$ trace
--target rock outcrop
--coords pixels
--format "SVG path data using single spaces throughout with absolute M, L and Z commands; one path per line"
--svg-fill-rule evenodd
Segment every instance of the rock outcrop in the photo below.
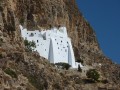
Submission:
M 109 58 L 105 57 L 101 50 L 97 41 L 96 36 L 94 31 L 90 25 L 85 19 L 82 15 L 77 6 L 75 2 L 75 0 L 0 0 L 0 89 L 3 90 L 89 90 L 100 90 L 104 89 L 105 90 L 119 90 L 120 72 L 117 72 L 120 70 L 119 66 L 113 63 Z M 48 61 L 43 58 L 38 56 L 36 53 L 26 52 L 24 47 L 23 40 L 21 37 L 19 26 L 21 24 L 30 30 L 34 30 L 37 29 L 41 30 L 41 28 L 50 28 L 55 27 L 66 26 L 68 34 L 71 38 L 74 49 L 75 55 L 77 61 L 82 60 L 84 65 L 89 65 L 97 69 L 101 74 L 101 76 L 109 81 L 109 83 L 105 84 L 98 83 L 86 84 L 82 76 L 81 78 L 81 74 L 76 71 L 73 71 L 59 70 L 48 62 Z M 12 76 L 11 73 L 10 73 L 7 72 L 11 72 L 12 72 Z M 18 77 L 13 77 L 14 75 Z M 101 66 L 98 65 L 101 64 Z

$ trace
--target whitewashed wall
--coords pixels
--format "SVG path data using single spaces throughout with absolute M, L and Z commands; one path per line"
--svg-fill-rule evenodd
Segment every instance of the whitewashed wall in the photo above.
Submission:
M 40 30 L 31 31 L 27 31 L 27 29 L 24 29 L 20 24 L 21 34 L 23 38 L 29 40 L 29 41 L 33 41 L 37 44 L 36 45 L 35 51 L 39 51 L 38 52 L 40 55 L 41 56 L 49 60 L 51 64 L 52 63 L 56 63 L 61 62 L 69 63 L 73 68 L 77 68 L 78 67 L 78 63 L 75 62 L 75 59 L 73 50 L 70 38 L 67 36 L 67 32 L 66 27 L 60 27 L 59 29 L 55 28 L 54 28 L 50 30 L 38 31 Z M 80 65 L 81 67 L 83 66 L 81 65 Z

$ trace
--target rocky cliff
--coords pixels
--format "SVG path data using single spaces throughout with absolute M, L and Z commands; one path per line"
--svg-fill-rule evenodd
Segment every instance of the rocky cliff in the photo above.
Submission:
M 0 90 L 94 90 L 102 90 L 99 88 L 105 88 L 103 89 L 107 90 L 110 88 L 112 90 L 119 90 L 119 86 L 120 74 L 118 71 L 120 70 L 119 66 L 115 64 L 108 58 L 104 56 L 101 50 L 97 41 L 96 36 L 94 31 L 90 25 L 85 19 L 82 15 L 82 14 L 78 9 L 77 4 L 76 6 L 75 0 L 0 0 L 0 69 Z M 37 29 L 41 30 L 41 28 L 48 28 L 55 27 L 66 26 L 68 34 L 71 38 L 74 49 L 76 60 L 83 60 L 83 64 L 85 65 L 89 65 L 95 68 L 100 72 L 102 77 L 107 79 L 110 82 L 106 84 L 96 83 L 90 84 L 86 84 L 82 76 L 81 78 L 81 74 L 76 71 L 71 71 L 59 70 L 52 65 L 46 60 L 35 53 L 26 52 L 24 49 L 23 39 L 21 38 L 19 26 L 21 24 L 30 30 L 34 30 Z M 97 65 L 102 63 L 102 66 Z

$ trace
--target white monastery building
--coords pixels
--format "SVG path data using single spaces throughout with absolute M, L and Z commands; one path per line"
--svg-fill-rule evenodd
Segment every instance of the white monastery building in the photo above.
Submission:
M 21 34 L 25 41 L 26 38 L 29 41 L 34 41 L 36 44 L 35 52 L 36 50 L 40 55 L 41 56 L 49 60 L 51 64 L 52 63 L 64 62 L 70 64 L 72 68 L 78 68 L 78 64 L 80 63 L 75 62 L 75 58 L 71 42 L 71 39 L 68 37 L 66 27 L 60 27 L 59 29 L 55 28 L 53 28 L 49 30 L 42 30 L 28 31 L 28 30 L 24 28 L 20 25 L 21 33 Z M 80 66 L 82 67 L 81 63 Z

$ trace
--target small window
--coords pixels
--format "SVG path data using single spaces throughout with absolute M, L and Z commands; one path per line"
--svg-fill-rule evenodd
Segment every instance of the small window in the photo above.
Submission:
M 62 39 L 61 42 L 62 44 Z
M 58 43 L 57 42 L 57 44 L 58 44 Z
M 59 50 L 59 47 L 58 48 Z
M 28 34 L 28 33 L 27 32 L 27 34 Z
M 37 44 L 39 42 L 37 39 Z
M 34 36 L 33 32 L 32 34 L 31 32 L 30 36 Z
M 56 42 L 56 39 L 55 40 Z
M 67 43 L 68 45 L 68 42 Z
M 45 50 L 46 52 L 46 49 Z
M 67 52 L 67 49 L 65 49 L 65 52 Z

